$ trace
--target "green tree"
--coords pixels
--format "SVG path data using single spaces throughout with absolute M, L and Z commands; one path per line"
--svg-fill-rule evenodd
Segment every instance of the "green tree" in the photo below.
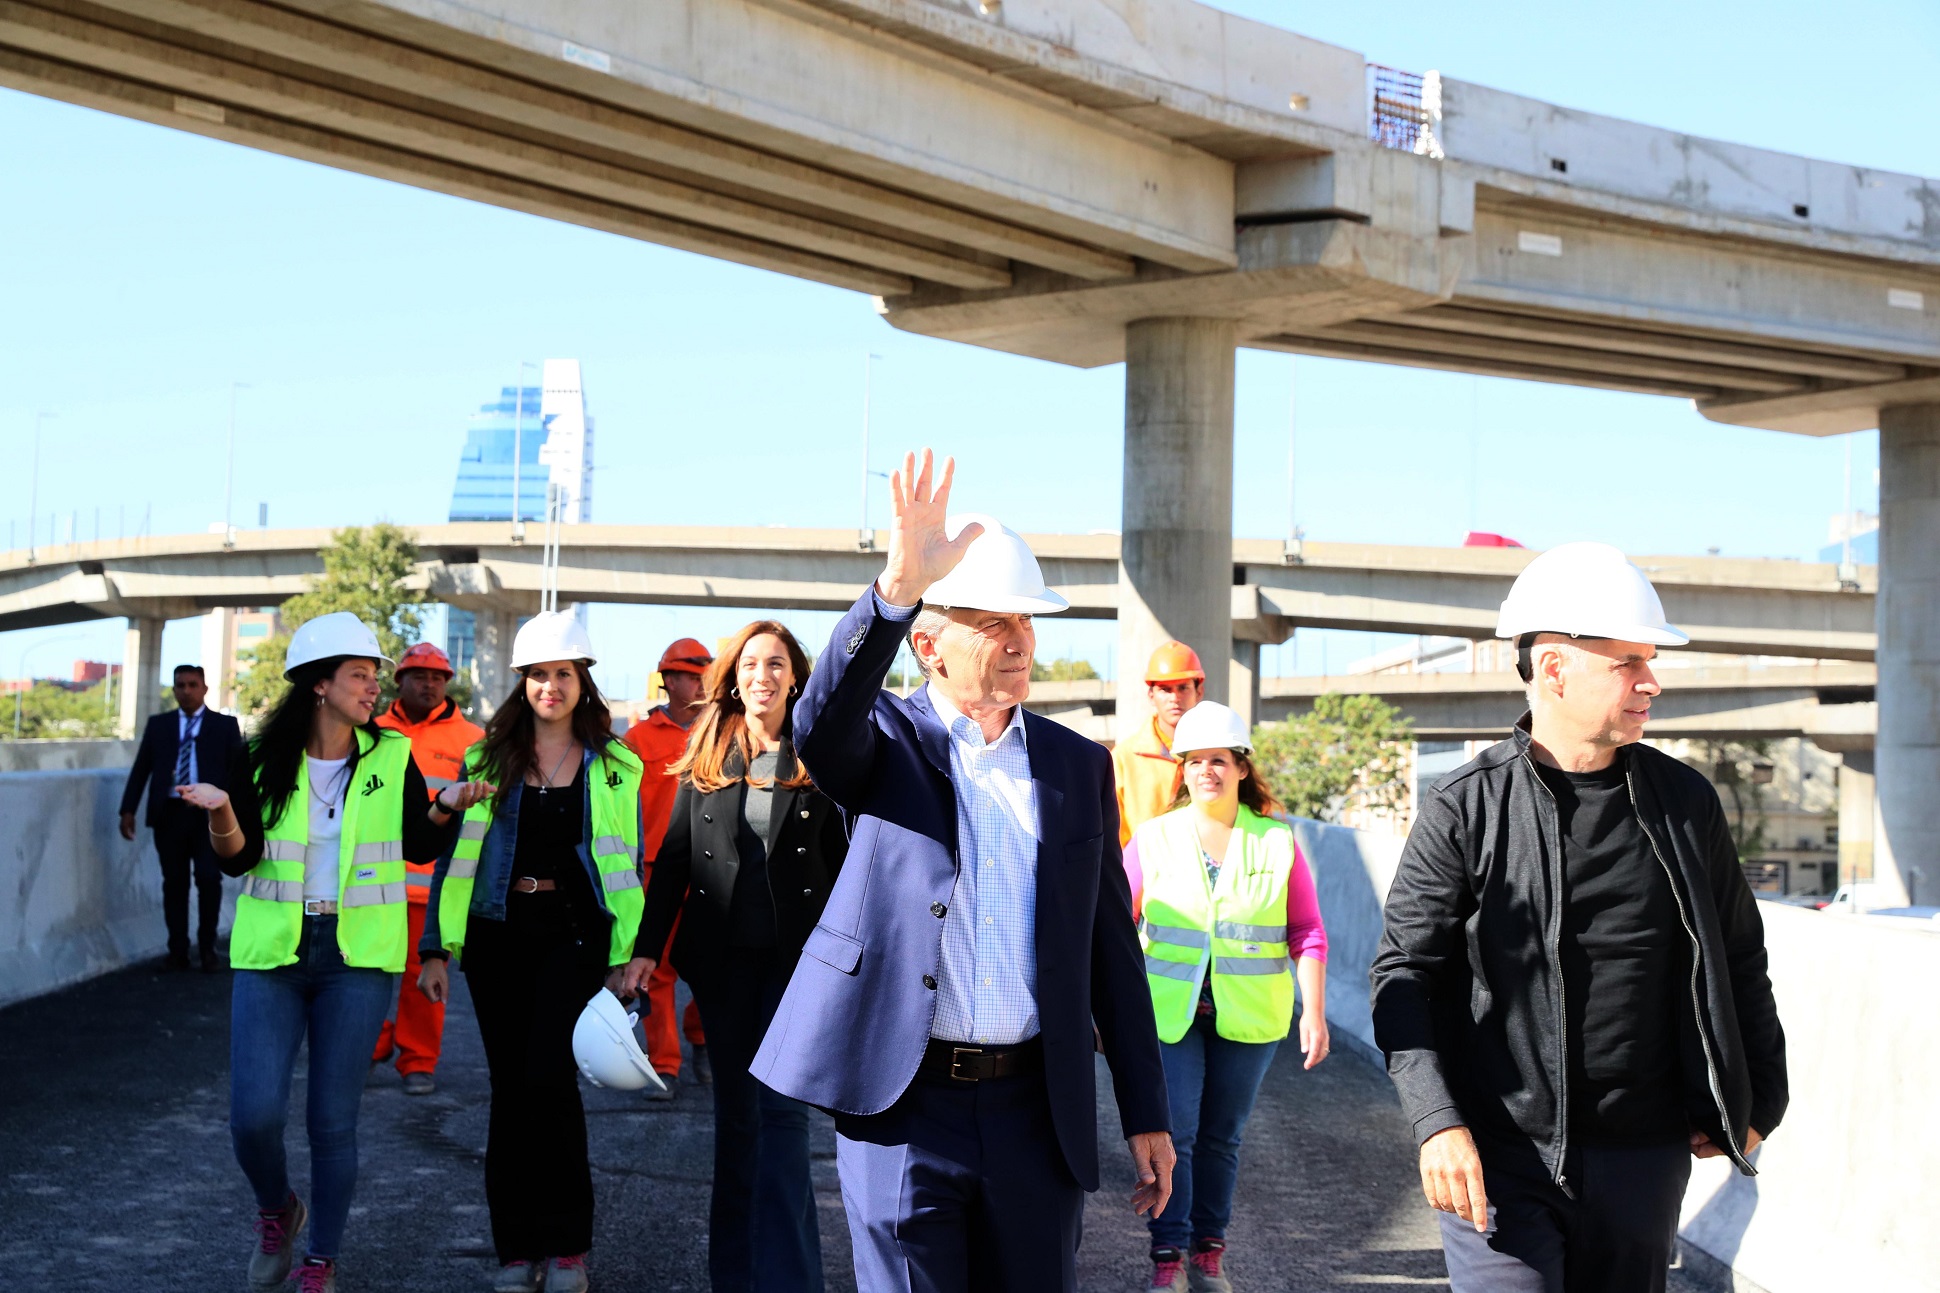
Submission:
M 1766 786 L 1771 779 L 1770 742 L 1765 740 L 1744 741 L 1707 741 L 1698 743 L 1707 763 L 1699 766 L 1721 792 L 1721 799 L 1729 808 L 1729 829 L 1740 858 L 1747 861 L 1760 857 L 1771 845 L 1767 832 L 1769 820 L 1765 812 Z
M 1031 666 L 1031 680 L 1035 682 L 1095 680 L 1100 677 L 1090 661 L 1065 659 L 1055 660 L 1047 663 L 1034 659 Z
M 4 708 L 0 708 L 0 735 L 11 739 L 15 734 L 15 713 L 19 718 L 18 736 L 22 739 L 58 739 L 107 738 L 115 735 L 118 716 L 110 706 L 111 697 L 105 683 L 97 683 L 84 689 L 72 690 L 48 680 L 36 680 L 30 689 L 4 698 Z
M 1292 814 L 1337 823 L 1350 808 L 1390 810 L 1400 807 L 1407 794 L 1407 755 L 1412 739 L 1411 722 L 1398 709 L 1375 696 L 1327 693 L 1315 698 L 1311 711 L 1282 723 L 1263 724 L 1254 730 L 1254 763 Z
M 261 714 L 282 693 L 285 662 L 291 633 L 307 621 L 329 613 L 348 611 L 376 629 L 382 651 L 394 660 L 420 635 L 425 603 L 405 585 L 416 569 L 417 549 L 410 531 L 382 521 L 369 527 L 350 527 L 333 533 L 331 544 L 321 550 L 324 570 L 308 590 L 285 601 L 281 608 L 283 631 L 246 653 L 251 665 L 238 682 L 238 708 L 245 714 Z M 394 692 L 387 678 L 384 699 L 388 701 Z

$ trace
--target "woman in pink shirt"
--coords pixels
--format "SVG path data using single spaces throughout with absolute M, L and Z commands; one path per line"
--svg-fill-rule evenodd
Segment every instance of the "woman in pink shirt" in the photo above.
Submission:
M 1172 753 L 1183 765 L 1183 783 L 1173 810 L 1138 827 L 1123 854 L 1139 924 L 1161 1044 L 1177 1156 L 1171 1204 L 1150 1222 L 1153 1290 L 1168 1293 L 1231 1293 L 1223 1263 L 1243 1133 L 1273 1056 L 1298 1021 L 1299 1044 L 1309 1070 L 1326 1057 L 1329 1046 L 1324 997 L 1327 941 L 1310 872 L 1280 814 L 1285 811 L 1250 763 L 1251 736 L 1239 714 L 1216 702 L 1203 702 L 1180 718 Z

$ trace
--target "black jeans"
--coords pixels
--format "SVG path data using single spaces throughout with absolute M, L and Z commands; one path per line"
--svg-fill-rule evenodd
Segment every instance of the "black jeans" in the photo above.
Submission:
M 1688 1144 L 1678 1142 L 1623 1146 L 1580 1146 L 1571 1148 L 1564 1163 L 1575 1197 L 1563 1193 L 1529 1147 L 1500 1146 L 1478 1139 L 1489 1203 L 1490 1229 L 1486 1236 L 1452 1214 L 1439 1214 L 1452 1293 L 1663 1293 L 1676 1237 L 1677 1221 L 1692 1162 Z
M 467 924 L 463 963 L 487 1059 L 492 1091 L 484 1180 L 495 1245 L 501 1263 L 583 1254 L 591 1247 L 594 1202 L 584 1113 L 572 1043 L 573 1028 L 587 1001 L 601 988 L 608 969 L 608 935 L 598 914 L 574 911 L 566 894 L 509 894 L 507 920 L 499 922 L 472 916 Z
M 198 899 L 197 947 L 204 961 L 214 957 L 222 896 L 222 875 L 208 832 L 207 814 L 173 801 L 165 807 L 153 829 L 163 877 L 162 892 L 170 958 L 185 961 L 189 952 L 189 892 L 192 878 Z
M 810 1170 L 808 1107 L 766 1088 L 748 1070 L 792 974 L 796 958 L 773 949 L 734 949 L 726 951 L 722 965 L 691 984 L 701 1015 L 714 1075 L 715 1148 L 709 1231 L 709 1273 L 713 1293 L 821 1293 L 823 1285 L 817 1211 Z

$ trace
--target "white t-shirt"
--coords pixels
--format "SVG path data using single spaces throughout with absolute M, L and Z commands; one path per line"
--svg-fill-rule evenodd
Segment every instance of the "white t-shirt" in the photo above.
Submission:
M 304 896 L 306 900 L 337 900 L 339 896 L 339 855 L 348 778 L 346 772 L 347 759 L 327 760 L 306 756 L 309 783 L 308 806 L 308 833 L 305 853 Z

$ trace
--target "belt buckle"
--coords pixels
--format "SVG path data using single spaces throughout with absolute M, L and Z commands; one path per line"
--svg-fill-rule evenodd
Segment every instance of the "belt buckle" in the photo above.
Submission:
M 332 914 L 335 904 L 329 900 L 308 899 L 304 901 L 304 915 L 325 915 Z
M 951 1052 L 949 1077 L 953 1080 L 968 1082 L 980 1081 L 979 1078 L 960 1071 L 965 1057 L 979 1057 L 985 1053 L 982 1048 L 953 1046 Z
M 530 894 L 538 892 L 537 882 L 534 877 L 522 877 L 515 878 L 512 887 L 515 892 Z

